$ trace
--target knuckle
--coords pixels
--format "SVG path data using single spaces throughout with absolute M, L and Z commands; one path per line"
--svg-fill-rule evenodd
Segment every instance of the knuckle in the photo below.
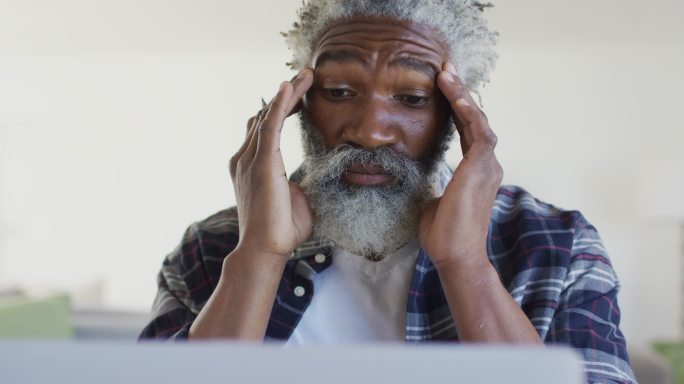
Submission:
M 267 110 L 267 108 L 264 108 L 257 113 L 256 120 L 259 121 L 263 120 L 264 116 L 265 117 Z
M 483 141 L 489 150 L 493 150 L 496 146 L 498 142 L 498 137 L 491 131 L 486 134 L 485 135 Z
M 495 146 L 498 142 L 498 137 L 495 133 L 491 132 L 487 135 L 487 139 L 489 143 Z
M 259 140 L 263 140 L 263 138 L 268 131 L 267 124 L 264 122 L 257 127 L 257 133 L 259 137 Z
M 497 185 L 500 184 L 503 180 L 504 175 L 504 171 L 502 167 L 499 162 L 495 160 L 494 162 L 493 171 L 493 178 Z
M 229 169 L 231 177 L 232 178 L 234 179 L 236 174 L 237 169 L 240 157 L 237 154 L 232 157 L 231 158 L 229 164 Z
M 253 161 L 258 163 L 263 162 L 265 157 L 268 157 L 270 154 L 268 150 L 267 149 L 269 145 L 269 143 L 268 139 L 264 138 L 260 138 L 255 150 Z
M 271 116 L 267 116 L 262 122 L 260 125 L 259 129 L 259 133 L 266 133 L 272 130 L 271 129 L 271 128 L 274 124 L 274 120 Z
M 262 180 L 265 175 L 265 168 L 263 165 L 263 160 L 260 160 L 261 157 L 257 155 L 257 156 L 254 160 L 253 164 L 247 169 L 245 173 L 247 177 L 251 180 L 255 181 Z

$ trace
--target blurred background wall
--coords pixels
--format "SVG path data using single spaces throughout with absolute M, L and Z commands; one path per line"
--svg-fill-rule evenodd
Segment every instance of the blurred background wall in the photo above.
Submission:
M 278 32 L 288 29 L 300 0 L 238 2 L 213 0 L 0 0 L 0 286 L 70 292 L 75 306 L 147 311 L 155 293 L 155 276 L 165 254 L 174 249 L 187 225 L 235 202 L 227 162 L 242 142 L 245 122 L 260 106 L 260 97 L 271 98 L 280 82 L 294 75 L 283 65 L 290 57 Z M 506 173 L 505 183 L 519 184 L 543 200 L 567 209 L 579 209 L 599 228 L 622 282 L 623 329 L 633 344 L 680 337 L 681 229 L 684 218 L 668 217 L 667 180 L 681 183 L 684 176 L 684 120 L 681 116 L 684 58 L 684 2 L 672 0 L 639 1 L 633 0 L 503 0 L 487 13 L 491 26 L 501 33 L 499 66 L 483 93 L 485 110 L 500 139 L 498 154 Z M 302 160 L 297 128 L 292 120 L 285 129 L 283 151 L 289 172 Z M 456 165 L 461 156 L 453 149 L 447 159 Z M 665 177 L 652 177 L 666 166 Z

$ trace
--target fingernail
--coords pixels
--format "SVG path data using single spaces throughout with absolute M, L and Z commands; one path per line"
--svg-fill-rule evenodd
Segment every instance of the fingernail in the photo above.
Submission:
M 303 73 L 308 69 L 306 68 L 304 68 L 298 72 L 297 75 L 291 80 L 293 81 L 301 77 Z
M 445 79 L 446 80 L 451 83 L 453 83 L 455 81 L 454 77 L 450 72 L 446 71 L 443 71 L 444 75 L 443 75 Z
M 449 72 L 453 74 L 456 74 L 456 69 L 454 65 L 450 62 L 447 62 L 445 66 L 445 69 Z
M 469 107 L 470 105 L 470 104 L 467 100 L 463 98 L 459 98 L 458 100 L 457 98 L 456 104 L 463 107 Z

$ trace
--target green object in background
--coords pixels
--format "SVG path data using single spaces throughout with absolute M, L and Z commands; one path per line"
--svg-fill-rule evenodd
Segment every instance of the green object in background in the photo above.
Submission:
M 0 298 L 0 338 L 16 338 L 65 339 L 74 337 L 74 331 L 70 319 L 70 303 L 68 295 L 62 294 L 39 299 L 23 297 L 10 297 Z
M 672 365 L 674 378 L 674 383 L 680 384 L 684 384 L 684 342 L 657 342 L 653 344 L 654 349 L 669 360 Z

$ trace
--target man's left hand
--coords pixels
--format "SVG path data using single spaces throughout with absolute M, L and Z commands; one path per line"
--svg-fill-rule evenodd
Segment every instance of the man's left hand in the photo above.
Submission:
M 441 197 L 434 200 L 424 211 L 420 219 L 419 232 L 420 242 L 430 256 L 433 263 L 438 269 L 446 267 L 479 267 L 488 263 L 486 245 L 489 222 L 495 198 L 503 176 L 503 171 L 493 152 L 498 140 L 488 123 L 487 117 L 477 105 L 466 88 L 456 74 L 454 66 L 450 63 L 446 63 L 437 78 L 437 84 L 448 101 L 460 139 L 463 157 Z

